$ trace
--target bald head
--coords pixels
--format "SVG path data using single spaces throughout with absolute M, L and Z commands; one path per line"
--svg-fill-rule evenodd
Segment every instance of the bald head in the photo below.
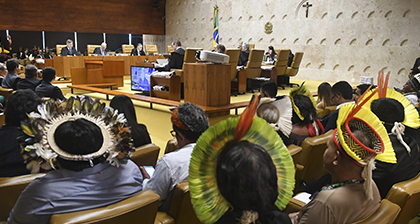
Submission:
M 107 45 L 104 41 L 101 45 L 101 50 L 104 50 L 102 51 L 106 50 L 107 46 Z

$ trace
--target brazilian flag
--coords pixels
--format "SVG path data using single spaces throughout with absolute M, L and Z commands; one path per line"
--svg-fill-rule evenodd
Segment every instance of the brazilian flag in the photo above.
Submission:
M 213 39 L 213 50 L 215 46 L 215 45 L 219 44 L 219 31 L 218 18 L 218 14 L 219 8 L 216 4 L 213 8 L 214 8 L 214 22 Z

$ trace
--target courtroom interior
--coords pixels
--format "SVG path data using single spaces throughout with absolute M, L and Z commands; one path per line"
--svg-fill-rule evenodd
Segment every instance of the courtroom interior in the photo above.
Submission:
M 191 0 L 137 0 L 69 1 L 59 0 L 7 2 L 3 0 L 0 27 L 0 210 L 0 223 L 148 223 L 152 224 L 213 223 L 420 223 L 420 47 L 419 0 L 359 0 L 337 1 L 309 0 L 253 0 L 231 1 Z

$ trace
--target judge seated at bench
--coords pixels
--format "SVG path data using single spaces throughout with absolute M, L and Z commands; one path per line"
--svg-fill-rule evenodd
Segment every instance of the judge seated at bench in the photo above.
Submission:
M 62 48 L 61 51 L 61 56 L 76 56 L 77 54 L 77 52 L 73 45 L 73 41 L 71 39 L 67 39 L 66 44 L 67 46 Z
M 146 55 L 144 51 L 143 50 L 143 45 L 140 43 L 138 43 L 136 48 L 133 48 L 131 52 L 131 56 L 144 56 Z
M 101 46 L 94 49 L 94 50 L 93 54 L 95 55 L 106 56 L 107 52 L 108 52 L 107 45 L 105 42 L 102 42 Z
M 238 66 L 246 66 L 248 61 L 248 59 L 250 52 L 249 48 L 250 48 L 249 44 L 245 42 L 243 43 L 242 43 L 240 55 L 239 54 Z
M 185 51 L 186 50 L 181 47 L 181 42 L 178 40 L 174 40 L 176 41 L 172 42 L 172 47 L 174 51 L 171 54 L 171 58 L 169 61 L 169 63 L 164 66 L 163 69 L 160 69 L 158 70 L 169 71 L 172 69 L 182 69 L 184 60 Z

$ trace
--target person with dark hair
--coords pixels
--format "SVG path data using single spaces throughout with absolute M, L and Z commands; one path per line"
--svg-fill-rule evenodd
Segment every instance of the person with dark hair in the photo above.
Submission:
M 259 224 L 272 223 L 275 219 L 275 223 L 291 223 L 290 219 L 286 214 L 279 211 L 275 206 L 278 194 L 277 175 L 276 167 L 273 162 L 270 155 L 264 148 L 259 145 L 245 141 L 241 141 L 237 143 L 232 141 L 227 144 L 219 155 L 217 161 L 216 172 L 217 184 L 221 194 L 232 206 L 234 209 L 226 214 L 217 222 L 218 224 L 237 223 L 237 219 L 241 217 L 244 212 L 251 211 L 257 212 Z
M 331 100 L 332 96 L 332 90 L 331 85 L 327 82 L 323 82 L 318 86 L 318 90 L 317 107 L 319 109 L 324 109 L 324 108 L 329 106 L 333 106 L 333 104 Z
M 27 65 L 25 69 L 25 79 L 20 79 L 17 85 L 17 89 L 30 89 L 35 92 L 35 88 L 41 83 L 41 80 L 36 78 L 38 71 L 37 67 L 33 65 L 29 64 L 31 65 Z
M 171 120 L 173 129 L 171 133 L 177 140 L 179 149 L 173 152 L 166 154 L 158 161 L 154 174 L 150 179 L 145 179 L 143 183 L 145 190 L 150 189 L 152 190 L 161 197 L 161 201 L 160 210 L 166 211 L 169 204 L 170 194 L 177 183 L 188 179 L 189 162 L 190 162 L 191 155 L 197 140 L 200 136 L 209 126 L 209 122 L 207 116 L 202 109 L 195 105 L 188 102 L 180 105 L 172 112 Z M 145 178 L 147 178 L 147 174 L 143 171 Z
M 218 44 L 215 46 L 215 50 L 216 52 L 225 54 L 225 50 L 226 50 L 224 45 L 220 44 Z
M 19 62 L 18 60 L 13 58 L 14 59 L 11 59 L 7 60 L 6 65 L 8 73 L 7 73 L 2 82 L 2 87 L 5 88 L 16 90 L 17 88 L 17 83 L 19 82 L 20 78 L 18 75 L 20 70 L 19 67 Z
M 293 127 L 289 136 L 290 142 L 293 144 L 300 146 L 306 137 L 310 137 L 317 136 L 325 133 L 324 129 L 321 123 L 316 119 L 317 115 L 317 112 L 315 108 L 314 104 L 309 97 L 304 95 L 296 94 L 293 98 L 293 102 L 295 106 L 293 109 L 293 115 L 292 119 Z
M 359 99 L 366 91 L 371 85 L 372 84 L 361 84 L 357 86 L 355 91 L 354 92 L 354 100 L 356 103 Z M 376 85 L 372 85 L 371 89 L 377 88 L 376 87 Z
M 405 181 L 413 178 L 420 173 L 419 150 L 419 143 L 417 137 L 418 127 L 420 126 L 419 115 L 414 106 L 409 103 L 402 95 L 395 93 L 395 96 L 399 95 L 398 98 L 407 106 L 404 108 L 403 104 L 395 99 L 389 98 L 381 98 L 374 100 L 371 104 L 371 110 L 383 123 L 388 133 L 397 158 L 397 164 L 376 161 L 376 168 L 373 172 L 373 179 L 376 183 L 379 189 L 382 198 L 385 198 L 388 192 L 395 183 Z M 405 126 L 408 125 L 415 129 L 409 128 Z M 404 110 L 408 111 L 406 115 Z M 390 92 L 394 90 L 386 90 Z
M 337 127 L 327 144 L 328 148 L 324 151 L 323 160 L 324 166 L 331 175 L 332 179 L 331 185 L 325 186 L 309 203 L 305 205 L 297 215 L 291 214 L 292 222 L 301 224 L 308 223 L 320 224 L 331 223 L 355 223 L 369 216 L 377 210 L 380 206 L 381 198 L 377 187 L 372 179 L 372 171 L 375 166 L 375 160 L 391 163 L 395 163 L 396 159 L 386 131 L 384 127 L 376 116 L 368 109 L 360 105 L 353 107 L 353 105 L 345 105 L 340 109 L 337 123 Z
M 288 57 L 288 61 L 287 66 L 290 67 L 294 59 L 294 55 L 291 50 Z
M 418 95 L 420 92 L 420 74 L 416 74 L 410 78 L 409 79 L 404 85 L 402 91 L 403 95 L 415 106 L 419 104 L 418 99 Z
M 61 52 L 61 56 L 76 56 L 77 54 L 77 52 L 73 45 L 73 41 L 71 39 L 67 39 L 66 41 L 66 45 L 68 46 L 62 48 L 60 54 Z M 58 52 L 57 53 L 58 55 Z
M 417 58 L 413 66 L 413 67 L 410 72 L 409 75 L 410 78 L 415 75 L 420 73 L 420 57 L 418 58 Z
M 104 108 L 105 104 L 98 101 L 94 101 L 94 105 L 88 105 L 93 109 L 89 112 L 83 112 L 83 108 L 79 108 L 75 103 L 73 107 L 65 106 L 72 103 L 76 100 L 72 98 L 62 104 L 55 102 L 57 107 L 44 107 L 47 113 L 51 114 L 51 118 L 44 117 L 39 114 L 33 114 L 29 123 L 23 124 L 23 128 L 27 125 L 46 122 L 48 124 L 40 130 L 33 126 L 37 131 L 33 137 L 24 132 L 20 137 L 25 139 L 29 138 L 31 140 L 23 142 L 21 147 L 25 149 L 23 155 L 34 173 L 40 167 L 45 169 L 54 167 L 54 171 L 49 171 L 45 176 L 33 180 L 21 194 L 9 216 L 8 223 L 49 223 L 50 217 L 55 214 L 79 211 L 108 206 L 138 194 L 142 189 L 142 175 L 137 165 L 127 158 L 132 148 L 129 143 L 130 133 L 128 129 L 120 128 L 125 126 L 124 119 L 118 119 L 118 114 L 111 108 Z M 104 118 L 100 115 L 101 111 L 109 116 Z M 56 111 L 59 107 L 61 111 Z
M 277 96 L 277 84 L 275 82 L 271 81 L 267 81 L 267 82 L 262 83 L 260 89 L 260 93 L 261 97 L 263 97 L 276 98 L 277 100 L 276 94 Z M 282 99 L 285 96 L 281 96 Z
M 325 133 L 332 129 L 333 129 L 337 128 L 336 123 L 340 107 L 347 104 L 352 104 L 354 103 L 353 98 L 353 90 L 351 86 L 348 82 L 344 81 L 339 81 L 332 86 L 332 95 L 331 100 L 335 106 L 336 105 L 337 105 L 336 110 L 322 119 L 321 122 L 325 129 Z
M 110 107 L 117 109 L 119 113 L 123 113 L 125 117 L 127 120 L 128 124 L 131 128 L 131 134 L 134 144 L 135 147 L 138 147 L 147 144 L 151 143 L 151 141 L 147 128 L 144 124 L 141 124 L 137 123 L 137 120 L 135 110 L 133 103 L 129 97 L 124 95 L 117 95 L 112 99 L 110 103 Z
M 163 70 L 165 71 L 169 71 L 172 69 L 182 69 L 184 61 L 185 49 L 184 50 L 181 46 L 181 42 L 178 40 L 176 40 L 172 42 L 173 53 L 172 51 L 171 56 L 171 57 L 168 64 L 164 66 Z
M 24 90 L 19 90 L 9 96 L 4 112 L 5 116 L 5 124 L 0 129 L 0 177 L 9 177 L 23 175 L 31 173 L 26 169 L 26 165 L 20 153 L 21 152 L 18 139 L 20 123 L 28 118 L 27 115 L 36 110 L 38 105 L 42 103 L 41 99 L 32 91 L 28 89 Z
M 43 97 L 50 97 L 51 99 L 58 100 L 65 100 L 65 98 L 60 88 L 56 86 L 52 85 L 53 80 L 55 80 L 56 74 L 56 72 L 54 68 L 50 67 L 47 67 L 42 70 L 42 81 L 40 85 L 39 85 L 35 88 L 35 92 L 39 95 Z
M 290 219 L 282 212 L 292 196 L 293 192 L 295 171 L 292 159 L 286 147 L 279 137 L 266 121 L 255 116 L 255 112 L 259 103 L 259 98 L 255 95 L 241 116 L 224 120 L 212 126 L 200 136 L 192 154 L 189 171 L 189 186 L 191 202 L 198 219 L 203 223 L 232 224 L 249 224 L 253 223 L 268 224 L 283 224 L 290 223 Z
M 249 53 L 250 55 L 250 49 L 249 51 L 250 45 L 248 43 L 244 42 L 245 43 L 242 43 L 241 47 L 241 51 L 240 53 L 238 62 L 238 66 L 246 66 L 248 61 Z
M 266 53 L 267 61 L 273 62 L 277 60 L 277 53 L 275 51 L 273 46 L 270 46 L 269 45 L 268 50 Z
M 138 43 L 136 48 L 133 48 L 131 52 L 131 56 L 144 56 L 146 55 L 144 51 L 143 50 L 143 45 L 140 43 Z

